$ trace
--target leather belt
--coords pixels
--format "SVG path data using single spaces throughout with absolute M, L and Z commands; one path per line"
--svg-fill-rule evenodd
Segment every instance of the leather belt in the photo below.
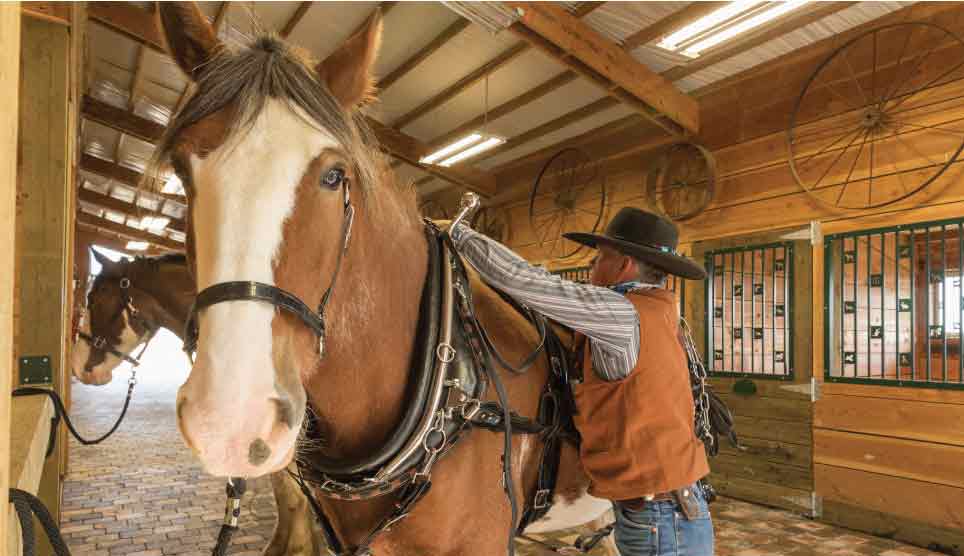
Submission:
M 672 492 L 665 492 L 654 495 L 649 495 L 642 497 L 619 501 L 620 505 L 624 506 L 633 511 L 640 511 L 646 508 L 647 504 L 649 503 L 665 501 L 674 501 L 675 498 Z

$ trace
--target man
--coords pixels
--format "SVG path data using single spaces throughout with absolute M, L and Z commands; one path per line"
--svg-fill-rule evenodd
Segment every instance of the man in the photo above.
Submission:
M 713 528 L 704 493 L 697 482 L 710 472 L 703 446 L 694 433 L 694 408 L 685 353 L 679 339 L 679 319 L 673 295 L 664 288 L 668 273 L 688 279 L 703 279 L 706 273 L 701 266 L 677 253 L 678 231 L 670 221 L 636 208 L 624 208 L 612 219 L 604 234 L 568 233 L 564 237 L 598 250 L 592 265 L 591 285 L 574 284 L 530 265 L 506 247 L 460 224 L 450 234 L 462 254 L 488 283 L 548 317 L 576 330 L 580 338 L 588 338 L 589 350 L 584 350 L 583 383 L 573 386 L 578 413 L 574 419 L 582 437 L 581 460 L 592 482 L 589 493 L 613 501 L 616 519 L 615 540 L 622 556 L 709 556 L 713 554 Z

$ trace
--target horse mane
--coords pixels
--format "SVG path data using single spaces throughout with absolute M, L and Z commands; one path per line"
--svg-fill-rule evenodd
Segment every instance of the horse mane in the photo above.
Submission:
M 386 164 L 374 136 L 359 111 L 345 111 L 318 76 L 313 63 L 302 50 L 290 45 L 276 35 L 268 33 L 255 38 L 247 47 L 236 50 L 223 46 L 205 64 L 196 83 L 196 90 L 180 112 L 174 116 L 158 145 L 146 176 L 157 177 L 161 167 L 170 157 L 176 145 L 176 139 L 184 130 L 223 109 L 234 105 L 237 109 L 237 115 L 228 131 L 229 136 L 246 133 L 270 99 L 282 100 L 309 124 L 331 135 L 355 163 L 360 188 L 363 193 L 381 178 Z

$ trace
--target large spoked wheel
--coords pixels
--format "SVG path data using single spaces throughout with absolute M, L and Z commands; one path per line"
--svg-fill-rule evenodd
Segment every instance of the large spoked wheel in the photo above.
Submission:
M 487 207 L 482 207 L 474 216 L 472 222 L 472 228 L 481 233 L 501 243 L 505 243 L 508 235 L 508 228 L 504 213 Z
M 530 192 L 529 205 L 529 221 L 547 258 L 554 259 L 567 259 L 582 251 L 583 246 L 563 238 L 562 234 L 569 232 L 596 232 L 599 228 L 603 217 L 606 200 L 605 184 L 598 165 L 583 151 L 573 148 L 567 148 L 553 155 L 542 168 Z
M 964 44 L 958 36 L 937 25 L 921 22 L 891 24 L 867 31 L 846 43 L 820 64 L 807 81 L 795 105 L 787 133 L 790 168 L 796 182 L 818 202 L 835 209 L 864 209 L 880 207 L 906 199 L 922 190 L 939 178 L 958 157 L 964 147 L 964 97 L 960 94 L 963 61 L 945 64 L 934 51 L 964 51 Z
M 714 198 L 716 166 L 713 154 L 699 144 L 684 142 L 670 146 L 659 159 L 648 175 L 647 191 L 651 205 L 657 208 L 672 220 L 681 221 L 692 218 L 700 213 Z

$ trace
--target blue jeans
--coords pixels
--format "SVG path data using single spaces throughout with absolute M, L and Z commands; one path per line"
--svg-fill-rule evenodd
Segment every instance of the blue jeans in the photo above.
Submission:
M 714 552 L 714 537 L 713 526 L 707 503 L 701 488 L 697 484 L 690 487 L 697 500 L 699 511 L 697 517 L 691 520 L 686 519 L 675 501 L 648 502 L 642 511 L 629 509 L 618 502 L 614 502 L 615 525 L 614 532 L 615 541 L 621 556 L 712 556 Z

